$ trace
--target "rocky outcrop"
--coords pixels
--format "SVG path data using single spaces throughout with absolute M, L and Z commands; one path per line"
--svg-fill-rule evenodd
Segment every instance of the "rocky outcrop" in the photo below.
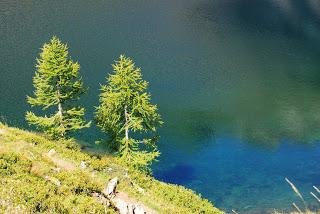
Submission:
M 136 202 L 129 198 L 126 194 L 122 193 L 117 193 L 116 190 L 117 185 L 119 181 L 117 177 L 115 177 L 108 182 L 105 188 L 102 192 L 107 198 L 109 198 L 114 205 L 117 210 L 120 214 L 145 214 L 147 213 L 142 205 Z

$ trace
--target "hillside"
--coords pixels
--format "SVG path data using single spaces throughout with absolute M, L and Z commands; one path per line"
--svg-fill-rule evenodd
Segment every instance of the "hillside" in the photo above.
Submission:
M 0 123 L 0 193 L 0 213 L 92 213 L 117 213 L 115 201 L 131 203 L 141 206 L 148 213 L 223 213 L 206 200 L 184 187 L 158 181 L 152 177 L 133 170 L 127 169 L 112 156 L 95 156 L 82 152 L 76 143 L 68 141 L 52 141 L 39 134 L 12 128 Z M 115 197 L 110 199 L 101 194 L 109 181 L 116 176 L 119 180 Z

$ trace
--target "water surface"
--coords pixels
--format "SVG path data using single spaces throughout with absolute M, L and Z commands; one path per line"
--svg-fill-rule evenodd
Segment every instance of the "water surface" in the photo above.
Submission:
M 234 209 L 242 213 L 264 213 L 274 209 L 289 210 L 292 202 L 300 203 L 283 179 L 287 176 L 299 187 L 312 207 L 316 202 L 308 196 L 313 185 L 320 185 L 320 173 L 318 161 L 320 157 L 320 109 L 320 2 L 315 0 L 233 0 L 115 1 L 97 0 L 93 1 L 75 0 L 64 1 L 0 0 L 0 115 L 12 125 L 27 127 L 24 118 L 24 112 L 29 108 L 25 100 L 26 94 L 31 94 L 35 60 L 43 43 L 49 40 L 52 35 L 56 35 L 69 44 L 72 57 L 81 64 L 81 74 L 90 90 L 82 100 L 87 109 L 89 119 L 98 103 L 99 83 L 104 83 L 104 78 L 111 69 L 110 64 L 122 53 L 133 58 L 143 70 L 144 77 L 149 81 L 154 103 L 158 104 L 166 124 L 160 131 L 162 137 L 159 145 L 162 155 L 153 167 L 155 176 L 164 181 L 180 184 L 193 189 L 215 203 L 220 208 L 228 211 Z M 94 128 L 86 133 L 81 133 L 81 138 L 88 141 L 102 137 Z

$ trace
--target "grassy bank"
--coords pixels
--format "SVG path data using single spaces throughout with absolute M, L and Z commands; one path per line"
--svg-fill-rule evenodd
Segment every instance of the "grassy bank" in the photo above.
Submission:
M 11 213 L 15 212 L 22 213 L 38 212 L 45 213 L 116 213 L 114 206 L 93 194 L 100 193 L 111 178 L 118 177 L 120 181 L 117 190 L 132 200 L 143 204 L 155 212 L 160 213 L 223 213 L 206 200 L 197 195 L 193 192 L 181 186 L 164 183 L 144 174 L 134 170 L 127 169 L 112 156 L 93 156 L 81 151 L 76 143 L 65 141 L 52 141 L 39 134 L 12 128 L 0 123 L 0 212 L 6 212 Z M 86 167 L 81 167 L 81 162 L 85 163 Z

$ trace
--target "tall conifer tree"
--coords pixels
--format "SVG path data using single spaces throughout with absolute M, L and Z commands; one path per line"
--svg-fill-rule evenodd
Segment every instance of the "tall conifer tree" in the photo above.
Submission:
M 134 63 L 131 59 L 121 55 L 118 61 L 113 64 L 113 73 L 107 77 L 107 85 L 103 85 L 101 89 L 100 100 L 100 104 L 97 108 L 96 115 L 97 124 L 103 132 L 111 133 L 114 141 L 118 146 L 120 158 L 128 164 L 141 169 L 147 169 L 147 167 L 159 154 L 155 144 L 156 137 L 150 134 L 156 132 L 156 128 L 163 123 L 160 116 L 157 112 L 157 106 L 150 103 L 150 93 L 147 92 L 148 82 L 142 79 L 141 69 L 136 67 Z M 143 134 L 147 134 L 148 138 L 143 138 Z
M 27 102 L 33 106 L 38 106 L 42 108 L 42 110 L 48 110 L 51 116 L 37 116 L 32 112 L 26 112 L 26 119 L 30 125 L 34 125 L 39 129 L 45 132 L 55 138 L 67 137 L 68 132 L 91 126 L 90 123 L 86 123 L 83 118 L 85 109 L 81 107 L 76 102 L 85 91 L 82 80 L 79 76 L 79 72 L 80 66 L 77 62 L 73 62 L 69 56 L 67 45 L 62 43 L 57 37 L 53 37 L 49 43 L 44 44 L 40 57 L 37 61 L 35 76 L 33 77 L 33 81 L 35 89 L 34 93 L 34 97 L 27 97 Z

